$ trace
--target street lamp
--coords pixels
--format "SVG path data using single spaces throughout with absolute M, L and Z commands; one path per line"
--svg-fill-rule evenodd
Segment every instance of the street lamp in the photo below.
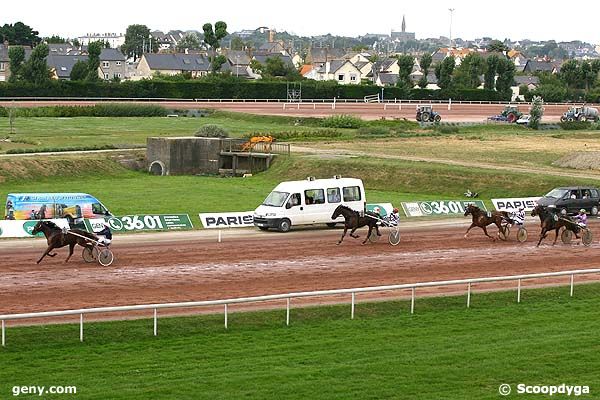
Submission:
M 448 9 L 450 12 L 450 43 L 449 47 L 452 48 L 452 25 L 453 13 L 455 10 L 454 8 L 450 8 Z

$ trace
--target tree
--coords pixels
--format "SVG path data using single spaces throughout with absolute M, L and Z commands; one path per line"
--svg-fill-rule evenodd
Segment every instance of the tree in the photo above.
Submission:
M 95 81 L 99 80 L 98 70 L 100 66 L 100 56 L 102 49 L 102 42 L 98 41 L 89 43 L 88 48 L 88 57 L 87 66 L 88 72 L 86 78 L 87 81 Z
M 42 85 L 49 82 L 51 78 L 51 72 L 47 65 L 46 60 L 50 50 L 46 44 L 38 44 L 33 50 L 28 61 L 22 64 L 21 70 L 22 76 L 25 81 L 37 85 Z
M 254 59 L 252 60 L 251 61 L 249 66 L 253 72 L 253 73 L 258 74 L 262 76 L 264 67 L 258 60 Z
M 450 56 L 445 58 L 441 63 L 437 65 L 435 70 L 436 76 L 438 80 L 438 86 L 442 89 L 449 89 L 452 85 L 452 77 L 455 66 L 455 62 L 454 58 Z
M 197 34 L 193 32 L 188 33 L 178 42 L 176 47 L 177 51 L 181 52 L 187 49 L 200 49 L 201 45 L 200 40 Z
M 484 68 L 484 62 L 481 56 L 476 53 L 471 53 L 466 56 L 459 67 L 456 68 L 454 75 L 454 82 L 456 86 L 472 89 L 478 88 L 481 84 L 480 80 L 480 76 L 483 72 Z
M 243 49 L 247 46 L 246 45 L 243 40 L 239 37 L 238 36 L 234 36 L 231 41 L 230 48 L 231 46 L 231 50 L 245 50 Z
M 497 69 L 498 77 L 496 81 L 496 89 L 498 92 L 505 93 L 509 92 L 514 83 L 514 78 L 516 70 L 513 62 L 506 58 L 500 58 Z
M 19 46 L 9 48 L 8 54 L 10 62 L 10 73 L 9 82 L 16 82 L 21 80 L 21 70 L 25 57 L 25 52 L 23 47 Z
M 488 45 L 486 49 L 489 52 L 496 52 L 503 53 L 509 50 L 507 46 L 502 42 L 498 40 L 492 40 Z
M 88 75 L 88 63 L 84 61 L 80 60 L 78 60 L 73 66 L 70 75 L 70 79 L 73 81 L 81 81 L 85 80 Z
M 528 126 L 533 129 L 539 129 L 539 125 L 541 121 L 544 112 L 544 108 L 543 106 L 544 102 L 541 96 L 534 96 L 532 100 L 530 114 L 530 118 Z
M 409 55 L 402 55 L 398 57 L 399 72 L 398 86 L 411 88 L 412 84 L 410 77 L 414 66 L 414 58 Z
M 6 24 L 0 27 L 0 42 L 8 41 L 10 45 L 24 45 L 33 47 L 42 41 L 37 30 L 36 32 L 30 27 L 21 22 L 17 22 L 14 24 Z
M 227 25 L 224 21 L 219 21 L 215 23 L 214 30 L 212 24 L 206 22 L 203 26 L 204 36 L 204 41 L 212 50 L 211 63 L 213 62 L 216 54 L 216 50 L 220 47 L 220 40 L 227 35 Z
M 577 87 L 580 80 L 581 73 L 580 69 L 579 64 L 576 60 L 567 60 L 561 67 L 559 75 L 560 79 L 569 87 L 573 88 Z
M 420 63 L 422 73 L 423 71 L 423 76 L 418 83 L 421 88 L 426 88 L 428 83 L 427 78 L 428 73 L 432 62 L 432 58 L 431 54 L 427 53 L 425 53 L 422 57 Z
M 486 63 L 484 75 L 484 88 L 488 90 L 495 90 L 495 81 L 498 65 L 501 59 L 496 55 L 492 55 L 487 58 Z
M 45 42 L 48 44 L 63 44 L 67 43 L 65 39 L 57 35 L 53 35 L 53 36 L 45 38 Z
M 220 70 L 222 65 L 228 61 L 224 55 L 218 55 L 212 59 L 211 64 L 212 72 L 214 73 Z
M 136 61 L 144 52 L 158 52 L 158 42 L 151 39 L 150 30 L 146 25 L 135 24 L 127 27 L 124 44 L 121 46 L 121 50 L 129 57 L 133 57 Z

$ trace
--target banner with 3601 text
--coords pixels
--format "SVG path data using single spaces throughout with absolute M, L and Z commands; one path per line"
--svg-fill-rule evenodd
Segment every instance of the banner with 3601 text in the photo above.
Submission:
M 487 210 L 483 201 L 481 200 L 440 200 L 436 201 L 428 201 L 406 202 L 401 203 L 404 212 L 407 217 L 439 216 L 454 216 L 463 215 L 467 206 L 470 204 L 474 204 L 481 209 Z

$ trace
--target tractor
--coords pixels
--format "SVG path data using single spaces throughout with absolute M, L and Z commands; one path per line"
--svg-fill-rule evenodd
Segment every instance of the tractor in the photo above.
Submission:
M 505 107 L 500 116 L 505 117 L 507 122 L 512 123 L 514 123 L 523 116 L 523 113 L 519 111 L 518 107 L 509 105 Z
M 431 105 L 419 105 L 416 109 L 416 120 L 420 122 L 434 122 L 439 123 L 441 120 L 441 115 L 433 110 Z
M 562 115 L 560 121 L 563 122 L 579 121 L 583 122 L 592 120 L 596 123 L 599 119 L 599 114 L 598 109 L 591 107 L 584 106 L 582 107 L 570 107 L 568 111 Z

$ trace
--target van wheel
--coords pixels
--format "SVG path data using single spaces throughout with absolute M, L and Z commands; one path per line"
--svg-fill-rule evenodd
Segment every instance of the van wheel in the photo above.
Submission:
M 593 206 L 591 209 L 591 215 L 595 216 L 598 215 L 598 211 L 599 211 L 597 206 Z
M 327 223 L 327 225 L 326 223 L 327 227 L 331 228 L 335 228 L 336 224 L 337 223 Z
M 291 227 L 291 223 L 289 219 L 286 218 L 281 220 L 278 225 L 278 230 L 281 232 L 286 232 L 290 231 Z

